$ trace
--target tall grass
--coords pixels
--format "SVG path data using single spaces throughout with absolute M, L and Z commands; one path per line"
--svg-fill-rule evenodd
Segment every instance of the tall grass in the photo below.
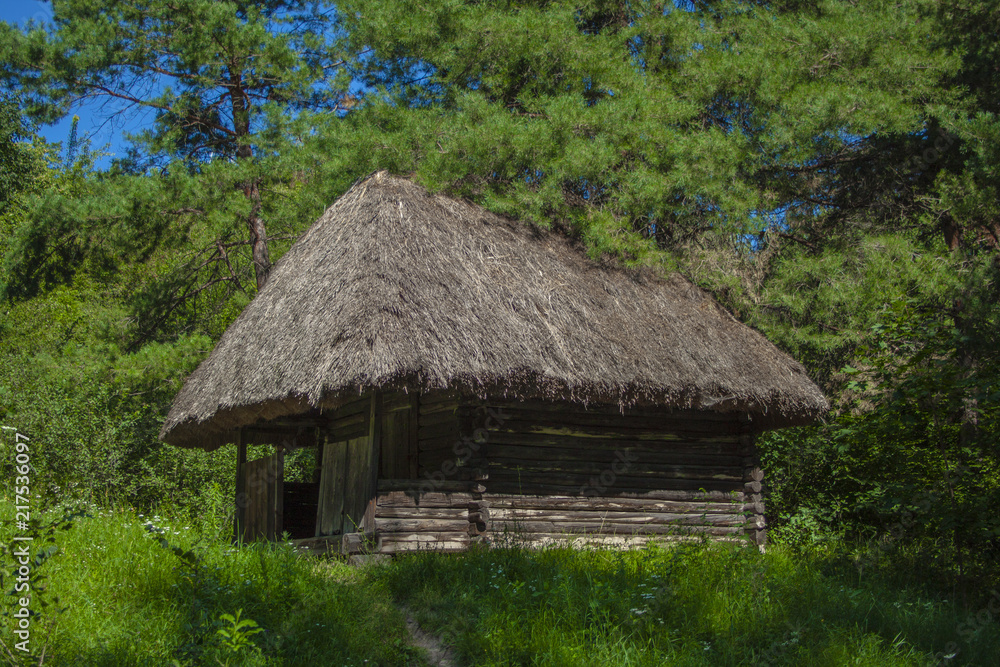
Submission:
M 129 508 L 88 507 L 89 515 L 56 536 L 60 551 L 43 563 L 35 574 L 43 574 L 48 588 L 38 597 L 49 603 L 32 625 L 33 664 L 37 664 L 44 644 L 47 664 L 119 667 L 129 665 L 393 665 L 422 664 L 416 651 L 410 647 L 403 617 L 392 602 L 385 585 L 342 563 L 303 557 L 284 544 L 236 548 L 220 537 L 218 527 L 199 526 L 190 517 L 163 515 L 144 516 Z M 218 631 L 228 626 L 222 615 L 236 615 L 256 622 L 263 631 L 251 637 L 252 646 L 233 656 Z M 13 508 L 3 502 L 3 540 L 10 545 Z M 11 631 L 5 631 L 0 639 L 11 647 Z M 10 556 L 2 566 L 9 572 Z
M 379 574 L 396 597 L 418 612 L 418 621 L 450 638 L 467 665 L 873 665 L 996 664 L 1000 649 L 1000 614 L 968 642 L 959 631 L 966 616 L 955 603 L 909 589 L 856 579 L 831 562 L 775 546 L 766 553 L 735 545 L 700 543 L 627 551 L 555 548 L 535 552 L 515 547 L 474 551 L 449 557 L 423 554 L 399 560 Z
M 54 535 L 60 551 L 41 562 L 34 573 L 47 588 L 32 603 L 49 602 L 32 624 L 33 665 L 44 645 L 47 665 L 425 665 L 421 651 L 412 647 L 399 605 L 406 605 L 425 629 L 442 635 L 465 665 L 625 665 L 992 665 L 1000 653 L 1000 616 L 988 604 L 969 610 L 902 577 L 859 576 L 842 559 L 775 546 L 765 554 L 739 545 L 692 543 L 632 551 L 556 548 L 534 551 L 514 545 L 450 555 L 421 553 L 399 558 L 386 565 L 352 569 L 340 560 L 303 557 L 286 544 L 233 547 L 210 496 L 202 513 L 194 517 L 181 512 L 142 515 L 127 507 L 87 507 L 88 514 Z M 1 540 L 10 545 L 13 507 L 0 502 Z M 232 638 L 236 618 L 255 622 L 244 628 L 244 641 Z M 13 562 L 8 552 L 2 569 L 9 574 Z M 40 532 L 33 554 L 46 548 Z M 12 634 L 7 629 L 0 638 L 10 647 Z M 11 609 L 12 597 L 4 594 L 5 608 Z M 45 520 L 60 516 L 58 507 Z

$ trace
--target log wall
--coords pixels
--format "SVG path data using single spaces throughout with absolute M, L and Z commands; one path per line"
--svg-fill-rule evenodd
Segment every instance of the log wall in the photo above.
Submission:
M 543 545 L 568 541 L 634 547 L 650 541 L 705 535 L 732 540 L 746 534 L 760 545 L 765 539 L 763 481 L 747 419 L 713 413 L 632 409 L 622 414 L 617 407 L 575 407 L 537 402 L 474 403 L 454 393 L 407 394 L 400 392 L 358 398 L 328 416 L 321 449 L 325 483 L 318 485 L 317 536 L 363 531 L 374 535 L 365 546 L 386 553 L 423 549 L 456 551 L 479 541 Z M 377 490 L 366 508 L 347 509 L 346 504 L 366 498 L 347 488 L 364 488 L 368 481 L 347 474 L 354 457 L 378 468 Z M 341 525 L 335 518 L 365 514 L 363 523 Z M 363 445 L 372 451 L 368 457 L 361 450 Z
M 680 412 L 634 409 L 623 413 L 616 407 L 571 408 L 531 402 L 487 405 L 484 451 L 489 463 L 484 503 L 488 508 L 487 532 L 495 539 L 510 539 L 531 545 L 578 539 L 588 543 L 641 545 L 650 539 L 680 538 L 705 534 L 720 538 L 740 538 L 746 533 L 760 545 L 765 540 L 761 474 L 754 456 L 754 445 L 748 422 L 736 415 L 688 411 Z
M 416 476 L 381 479 L 374 517 L 382 551 L 389 553 L 415 549 L 456 550 L 480 540 L 538 545 L 569 541 L 635 547 L 650 541 L 708 535 L 722 539 L 750 538 L 762 545 L 764 538 L 763 477 L 757 465 L 748 422 L 737 417 L 708 413 L 631 410 L 623 414 L 616 408 L 573 409 L 541 403 L 471 404 L 450 393 L 419 397 Z

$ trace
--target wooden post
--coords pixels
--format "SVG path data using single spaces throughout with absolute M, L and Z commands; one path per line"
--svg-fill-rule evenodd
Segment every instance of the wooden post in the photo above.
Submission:
M 234 542 L 241 542 L 245 540 L 246 511 L 247 504 L 246 487 L 246 468 L 247 448 L 242 436 L 243 432 L 242 428 L 237 430 L 236 440 L 237 450 L 236 482 L 235 489 L 234 532 L 233 538 Z
M 409 394 L 410 399 L 409 422 L 407 449 L 407 467 L 409 479 L 417 479 L 419 472 L 419 447 L 418 443 L 419 425 L 419 412 L 420 392 L 416 390 Z
M 379 391 L 373 391 L 369 424 L 369 439 L 370 445 L 368 463 L 368 478 L 365 485 L 365 495 L 367 502 L 362 523 L 362 531 L 372 533 L 375 529 L 375 515 L 379 466 L 379 458 L 381 447 L 381 431 L 383 394 Z
M 280 540 L 283 532 L 283 488 L 284 466 L 284 445 L 277 445 L 274 460 L 274 467 L 273 472 L 274 478 L 274 482 L 272 486 L 274 495 L 272 507 L 272 517 L 269 534 L 274 541 Z

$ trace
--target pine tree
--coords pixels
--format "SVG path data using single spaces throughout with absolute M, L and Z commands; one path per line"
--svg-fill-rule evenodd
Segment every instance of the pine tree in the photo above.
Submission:
M 301 111 L 333 111 L 346 92 L 348 80 L 342 68 L 335 17 L 331 6 L 304 0 L 256 2 L 222 2 L 195 0 L 137 2 L 66 0 L 54 4 L 52 26 L 30 26 L 24 31 L 0 24 L 0 79 L 23 94 L 27 111 L 38 121 L 51 121 L 67 113 L 74 101 L 105 98 L 110 115 L 145 109 L 155 115 L 153 126 L 137 138 L 151 154 L 182 159 L 193 169 L 210 160 L 230 160 L 245 164 L 245 179 L 237 184 L 249 203 L 244 218 L 250 242 L 258 289 L 264 284 L 271 263 L 261 198 L 261 176 L 251 167 L 257 159 L 275 152 L 287 136 L 287 127 Z

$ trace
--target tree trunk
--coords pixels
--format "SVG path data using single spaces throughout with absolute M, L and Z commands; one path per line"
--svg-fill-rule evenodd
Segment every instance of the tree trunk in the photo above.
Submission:
M 253 261 L 255 270 L 257 288 L 259 292 L 265 285 L 271 265 L 264 222 L 260 215 L 261 201 L 259 186 L 259 180 L 255 179 L 245 185 L 244 191 L 251 205 L 247 221 L 250 234 Z
M 260 179 L 255 178 L 243 184 L 244 193 L 250 204 L 250 209 L 246 219 L 249 232 L 258 293 L 264 286 L 271 266 L 265 225 L 261 215 Z M 238 141 L 249 137 L 251 133 L 249 104 L 246 93 L 243 88 L 241 75 L 238 67 L 239 63 L 233 63 L 230 68 L 230 94 L 233 112 L 234 130 Z M 253 155 L 252 147 L 249 143 L 241 142 L 237 149 L 237 156 L 240 162 L 251 160 Z

